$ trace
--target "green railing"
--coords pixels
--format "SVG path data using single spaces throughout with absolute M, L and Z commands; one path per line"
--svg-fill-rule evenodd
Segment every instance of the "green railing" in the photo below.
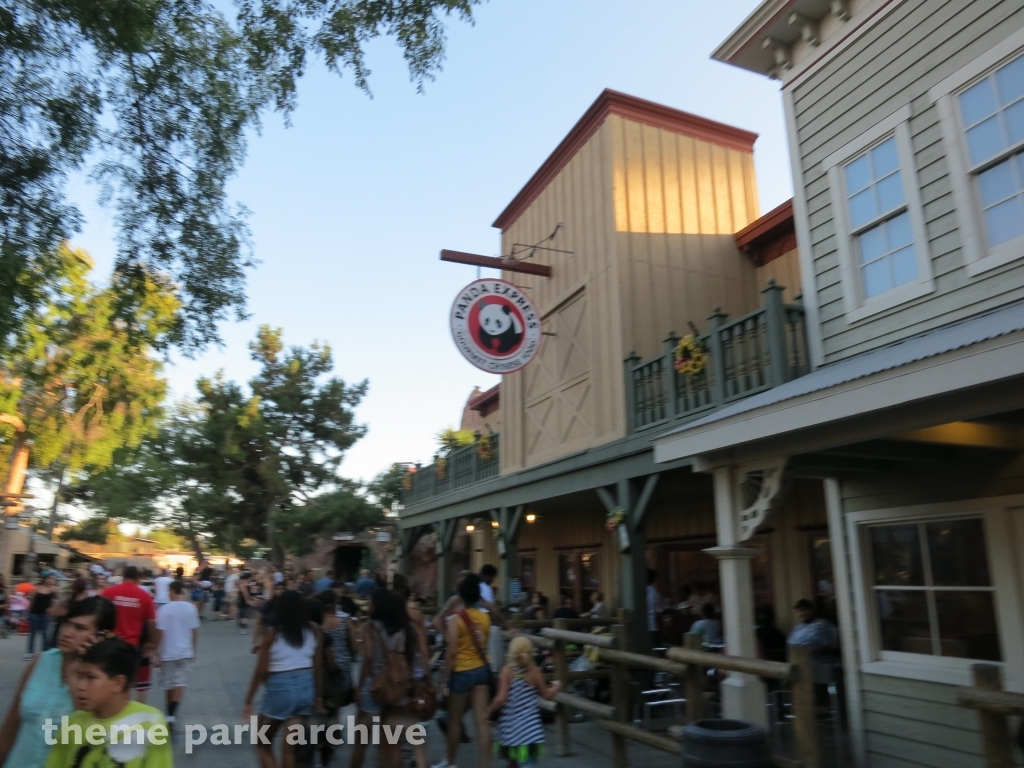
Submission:
M 417 465 L 409 477 L 408 487 L 403 490 L 403 502 L 406 506 L 497 476 L 499 472 L 500 437 L 497 433 L 484 437 L 478 435 L 475 443 L 453 451 L 445 458 L 425 466 Z
M 679 373 L 675 366 L 675 351 L 680 338 L 671 332 L 665 342 L 665 353 L 645 361 L 633 354 L 625 360 L 627 408 L 631 431 L 643 430 L 677 420 L 693 419 L 729 404 L 787 382 L 809 372 L 803 309 L 799 304 L 787 305 L 781 300 L 784 288 L 771 281 L 763 293 L 763 307 L 730 322 L 717 308 L 709 318 L 710 332 L 696 337 L 705 355 L 703 368 L 697 373 Z

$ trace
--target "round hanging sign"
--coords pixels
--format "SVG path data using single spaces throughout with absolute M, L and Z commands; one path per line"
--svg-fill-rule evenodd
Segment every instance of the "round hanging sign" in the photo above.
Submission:
M 501 279 L 479 279 L 470 284 L 459 293 L 452 306 L 450 320 L 452 334 L 457 347 L 466 359 L 475 366 L 489 373 L 500 374 L 510 373 L 522 368 L 531 362 L 539 350 L 542 337 L 540 316 L 530 298 L 516 286 Z

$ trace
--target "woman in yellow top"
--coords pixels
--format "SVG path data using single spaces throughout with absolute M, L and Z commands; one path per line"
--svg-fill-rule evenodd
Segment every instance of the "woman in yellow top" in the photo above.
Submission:
M 461 738 L 462 717 L 470 701 L 474 713 L 478 768 L 489 768 L 491 756 L 491 742 L 487 718 L 492 678 L 492 672 L 486 650 L 491 622 L 489 613 L 480 609 L 480 577 L 471 573 L 459 584 L 458 593 L 465 608 L 450 615 L 446 629 L 447 651 L 445 668 L 442 677 L 442 682 L 448 702 L 447 759 L 434 768 L 456 768 L 456 760 Z

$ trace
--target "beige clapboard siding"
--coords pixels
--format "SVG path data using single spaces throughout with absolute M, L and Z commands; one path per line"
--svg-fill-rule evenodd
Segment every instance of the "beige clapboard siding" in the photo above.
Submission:
M 734 316 L 750 311 L 758 302 L 750 262 L 736 249 L 733 234 L 757 217 L 756 187 L 751 155 L 648 126 L 612 115 L 607 122 L 612 126 L 616 240 L 622 295 L 624 352 L 634 351 L 644 358 L 658 353 L 669 331 L 685 334 L 691 321 L 705 331 L 706 319 L 716 304 Z
M 759 292 L 766 288 L 769 280 L 774 280 L 777 284 L 785 287 L 783 298 L 785 302 L 792 303 L 796 297 L 802 294 L 802 283 L 798 251 L 795 249 L 786 253 L 770 262 L 755 269 L 755 276 L 756 288 Z
M 878 675 L 864 674 L 862 678 L 862 696 L 869 765 L 926 766 L 937 768 L 984 768 L 981 741 L 976 713 L 955 705 L 955 687 Z
M 565 226 L 551 246 L 575 252 L 571 255 L 539 251 L 529 260 L 553 267 L 551 279 L 505 272 L 503 278 L 526 288 L 548 323 L 561 306 L 582 289 L 590 309 L 586 328 L 589 391 L 584 409 L 585 434 L 576 431 L 566 453 L 621 436 L 625 431 L 620 347 L 617 325 L 618 309 L 613 283 L 610 165 L 607 148 L 607 126 L 601 126 L 502 237 L 503 253 L 510 253 L 514 243 L 535 243 L 549 235 L 560 221 Z M 537 362 L 523 371 L 502 377 L 502 406 L 505 413 L 501 457 L 503 474 L 561 455 L 559 445 L 539 444 L 538 429 L 530 429 L 531 415 L 527 413 L 527 381 L 536 375 Z M 541 357 L 554 357 L 559 339 L 545 336 Z M 558 422 L 562 415 L 556 412 L 550 416 Z
M 538 251 L 530 261 L 553 266 L 552 279 L 508 273 L 503 277 L 528 291 L 545 317 L 546 330 L 557 329 L 558 337 L 545 337 L 540 359 L 523 371 L 502 378 L 503 425 L 501 468 L 503 475 L 622 437 L 626 430 L 623 358 L 633 350 L 645 358 L 660 352 L 668 332 L 686 333 L 691 320 L 704 332 L 707 318 L 716 304 L 733 317 L 758 307 L 758 279 L 749 260 L 735 246 L 734 234 L 757 217 L 758 208 L 752 155 L 611 114 L 502 236 L 503 252 L 509 253 L 514 243 L 535 243 L 549 235 L 560 221 L 565 225 L 552 246 L 574 251 L 574 256 Z M 580 294 L 586 298 L 586 332 L 572 337 L 576 351 L 585 348 L 586 369 L 555 370 L 570 341 L 566 317 L 579 309 Z
M 927 98 L 927 89 L 1024 25 L 1024 4 L 1018 1 L 978 0 L 971 1 L 907 0 L 894 6 L 872 33 L 855 42 L 794 91 L 794 103 L 805 178 L 821 327 L 827 361 L 837 360 L 1024 297 L 1024 265 L 1016 263 L 973 278 L 967 277 L 959 247 L 959 237 L 937 111 Z M 920 187 L 936 285 L 936 292 L 851 325 L 846 321 L 832 213 L 832 199 L 820 161 L 908 102 L 913 104 L 911 129 L 915 160 L 914 177 Z

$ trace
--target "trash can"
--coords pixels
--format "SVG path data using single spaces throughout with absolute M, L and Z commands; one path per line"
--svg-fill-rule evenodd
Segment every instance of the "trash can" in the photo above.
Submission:
M 683 730 L 682 768 L 771 768 L 772 762 L 765 730 L 759 726 L 745 721 L 725 719 L 697 721 L 687 724 Z

